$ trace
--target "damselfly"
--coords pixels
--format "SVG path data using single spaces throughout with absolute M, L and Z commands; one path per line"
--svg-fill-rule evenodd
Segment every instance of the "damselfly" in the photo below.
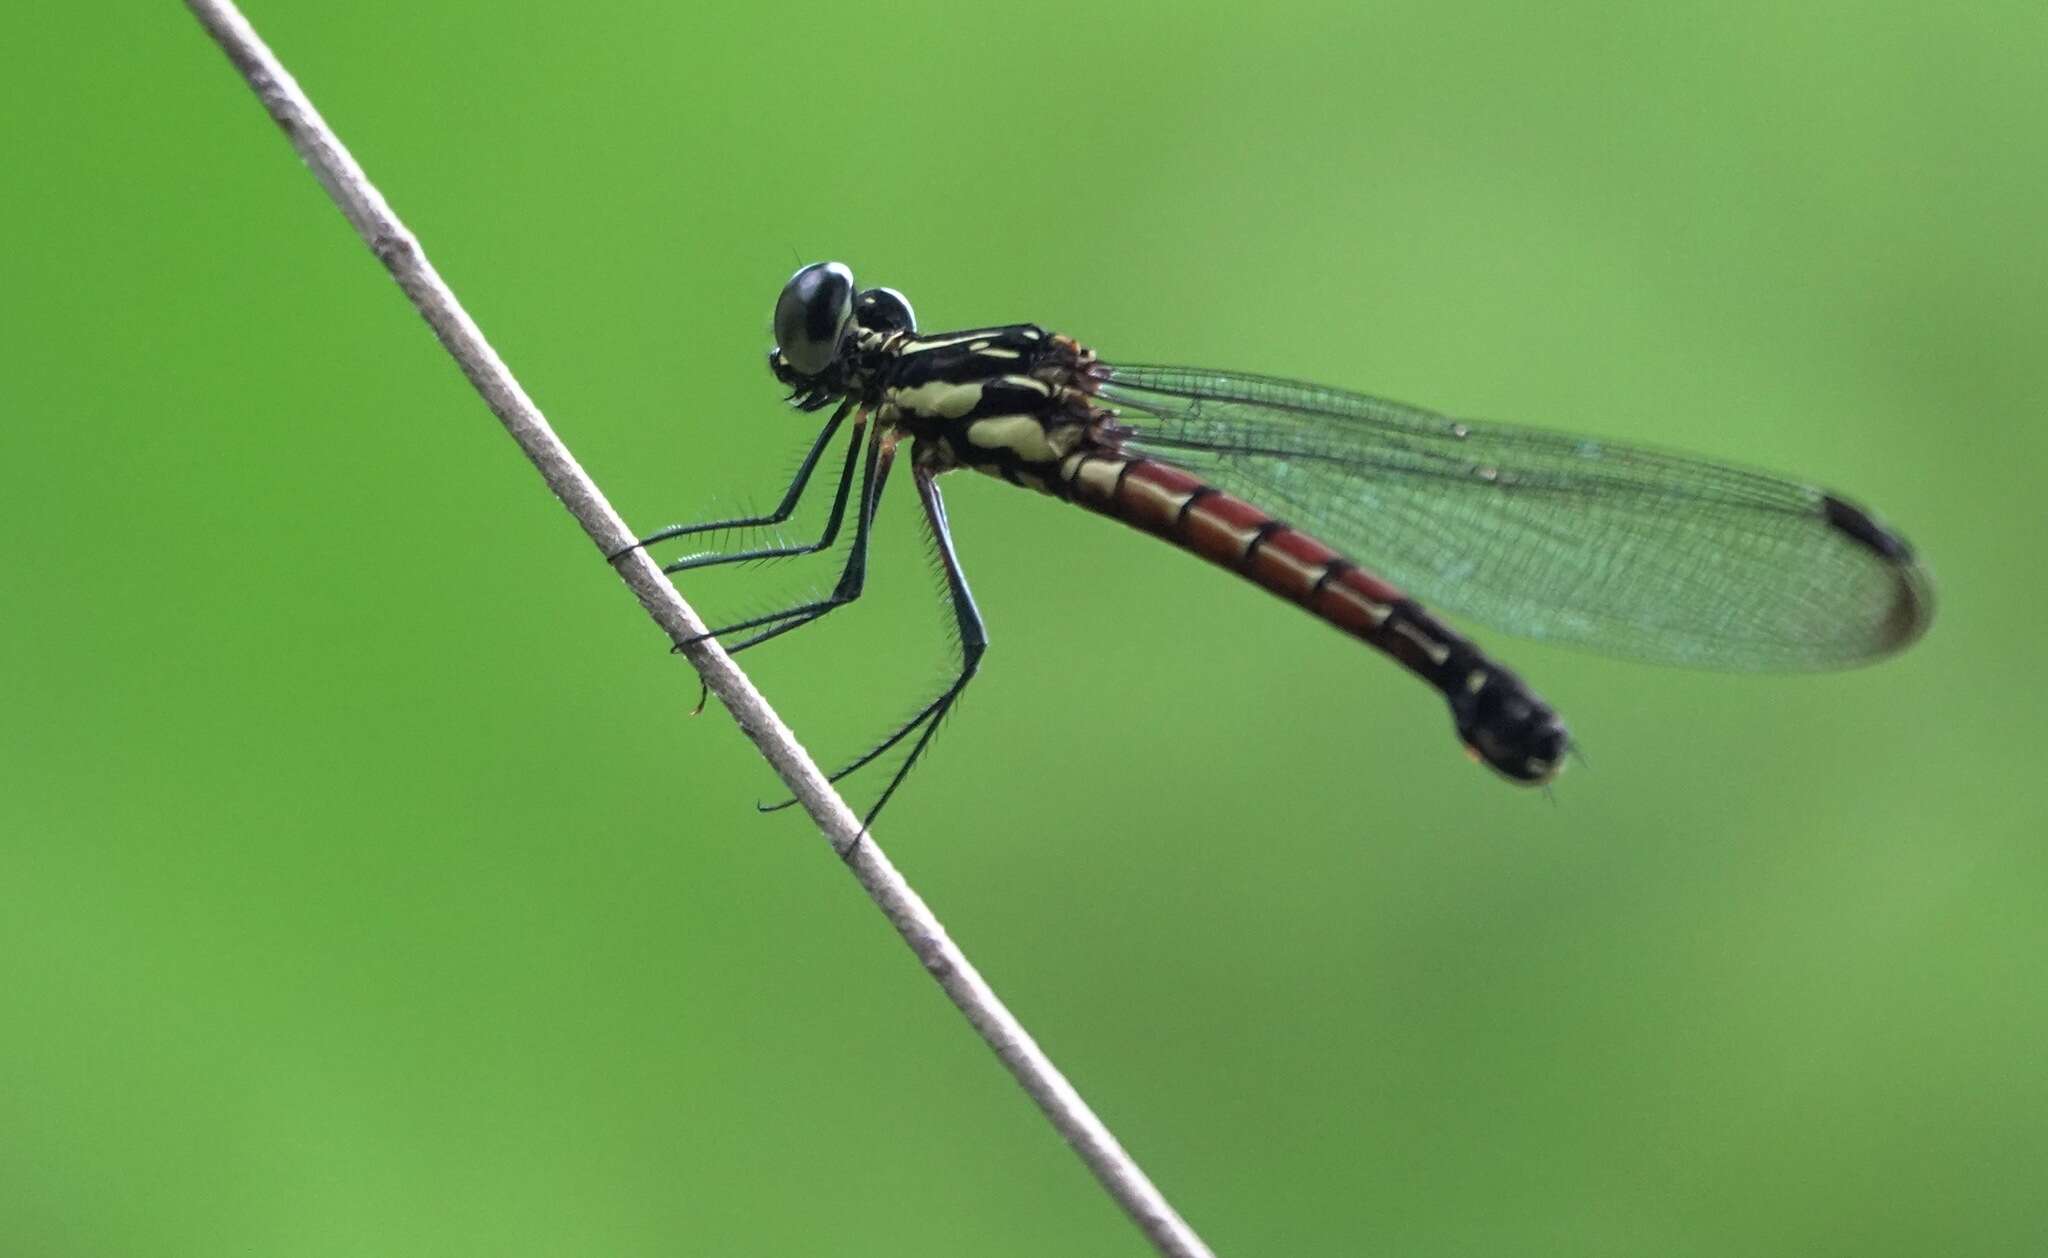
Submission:
M 1845 498 L 1789 479 L 1689 457 L 1539 429 L 1470 422 L 1338 389 L 1242 373 L 1102 362 L 1083 344 L 1028 323 L 920 335 L 908 300 L 890 288 L 859 290 L 845 265 L 821 262 L 796 271 L 776 302 L 769 366 L 802 412 L 831 411 L 778 505 L 769 514 L 663 528 L 638 544 L 787 521 L 847 419 L 852 429 L 825 525 L 816 541 L 689 556 L 664 565 L 665 572 L 815 553 L 832 545 L 852 501 L 853 535 L 844 569 L 828 596 L 710 630 L 736 654 L 813 621 L 861 596 L 875 511 L 901 442 L 909 439 L 911 475 L 946 581 L 962 654 L 953 680 L 898 729 L 830 776 L 837 781 L 913 740 L 865 818 L 871 821 L 906 777 L 977 670 L 989 641 L 955 551 L 936 477 L 966 467 L 1121 520 L 1231 570 L 1388 654 L 1445 697 L 1457 735 L 1474 757 L 1515 783 L 1548 783 L 1571 746 L 1562 720 L 1520 680 L 1401 591 L 1405 589 L 1503 631 L 1659 662 L 1732 670 L 1804 670 L 1847 666 L 1897 652 L 1925 632 L 1932 614 L 1932 582 L 1906 542 Z

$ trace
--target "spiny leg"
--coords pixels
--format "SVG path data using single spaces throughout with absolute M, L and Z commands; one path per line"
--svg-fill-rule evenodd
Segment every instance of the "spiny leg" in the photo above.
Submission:
M 784 523 L 794 511 L 821 456 L 856 403 L 850 397 L 835 410 L 801 461 L 777 508 L 765 515 L 669 526 L 607 556 L 610 562 L 634 551 L 671 539 L 693 534 Z M 701 557 L 707 562 L 684 562 L 689 568 L 753 558 L 776 558 L 788 554 L 810 553 L 827 545 L 838 522 L 838 509 L 843 507 L 846 484 L 850 476 L 853 458 L 860 445 L 860 428 L 867 421 L 864 413 L 856 422 L 856 434 L 848 453 L 846 469 L 842 474 L 840 494 L 826 537 L 815 546 L 778 547 L 734 555 Z M 668 572 L 680 571 L 683 567 L 673 566 L 663 569 Z
M 821 534 L 814 542 L 753 549 L 738 552 L 695 555 L 663 565 L 662 572 L 671 575 L 685 571 L 753 560 L 770 560 L 816 553 L 830 547 L 836 538 L 844 517 L 855 467 L 864 444 L 867 419 L 864 413 L 856 418 L 834 496 Z
M 934 736 L 945 715 L 976 674 L 988 642 L 985 626 L 958 562 L 942 497 L 933 474 L 921 468 L 914 470 L 914 480 L 945 578 L 960 638 L 961 658 L 958 672 L 942 692 L 886 738 L 858 758 L 829 775 L 828 780 L 837 782 L 871 763 L 914 733 L 918 734 L 912 748 L 863 819 L 862 832 L 867 829 L 910 772 Z M 762 806 L 762 811 L 778 811 L 797 802 L 792 799 Z
M 859 598 L 864 588 L 869 544 L 874 518 L 894 458 L 897 436 L 894 430 L 877 427 L 869 440 L 863 468 L 861 493 L 856 515 L 854 536 L 845 566 L 830 596 L 709 630 L 680 642 L 674 650 L 705 639 L 764 626 L 769 627 L 726 648 L 728 654 L 735 654 L 814 621 L 833 610 Z

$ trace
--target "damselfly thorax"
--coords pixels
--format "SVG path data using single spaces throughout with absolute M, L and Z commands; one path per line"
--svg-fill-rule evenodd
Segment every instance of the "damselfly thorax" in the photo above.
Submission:
M 1015 325 L 932 339 L 897 333 L 886 343 L 870 410 L 874 421 L 915 438 L 915 464 L 935 474 L 964 467 L 1063 498 L 1082 457 L 1118 452 L 1128 431 L 1115 426 L 1114 412 L 1096 402 L 1094 391 L 1101 380 L 1093 354 L 1069 338 L 1053 336 L 1032 325 Z
M 1076 340 L 1024 323 L 921 336 L 907 299 L 886 287 L 859 291 L 845 266 L 822 262 L 797 271 L 777 302 L 771 368 L 801 410 L 832 412 L 775 512 L 662 530 L 640 543 L 788 519 L 821 457 L 850 417 L 853 429 L 826 524 L 817 542 L 686 557 L 664 571 L 812 553 L 831 545 L 852 499 L 855 528 L 847 562 L 830 596 L 712 631 L 752 634 L 726 647 L 739 652 L 814 620 L 861 594 L 874 509 L 902 442 L 945 575 L 963 653 L 955 679 L 903 726 L 832 776 L 836 781 L 916 736 L 868 817 L 888 800 L 977 669 L 988 639 L 957 560 L 936 477 L 969 468 L 1115 518 L 1230 570 L 1393 657 L 1446 699 L 1457 734 L 1474 757 L 1516 783 L 1545 783 L 1555 776 L 1570 745 L 1562 720 L 1518 678 L 1401 591 L 1404 585 L 1509 631 L 1664 662 L 1732 669 L 1806 669 L 1842 666 L 1893 653 L 1923 633 L 1932 615 L 1932 585 L 1905 542 L 1843 497 L 1765 473 L 1545 430 L 1471 423 L 1359 394 L 1267 377 L 1185 368 L 1105 364 Z

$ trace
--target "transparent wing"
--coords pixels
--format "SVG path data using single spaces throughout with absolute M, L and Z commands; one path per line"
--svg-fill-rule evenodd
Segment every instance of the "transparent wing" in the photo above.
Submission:
M 1175 367 L 1111 366 L 1099 394 L 1133 431 L 1127 448 L 1189 469 L 1227 492 L 1246 498 L 1432 603 L 1520 636 L 1573 643 L 1647 660 L 1736 671 L 1841 667 L 1897 651 L 1924 632 L 1932 613 L 1932 586 L 1907 544 L 1847 501 L 1805 484 L 1704 460 L 1539 429 L 1471 423 L 1373 397 L 1274 378 Z

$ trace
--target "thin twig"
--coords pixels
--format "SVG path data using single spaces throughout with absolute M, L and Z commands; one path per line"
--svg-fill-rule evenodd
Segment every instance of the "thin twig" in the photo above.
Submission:
M 769 704 L 715 641 L 704 640 L 681 650 L 817 824 L 821 832 L 931 975 L 1113 1197 L 1163 1255 L 1186 1258 L 1211 1254 L 997 997 L 873 840 Z M 293 79 L 233 4 L 220 0 L 188 0 L 188 5 L 238 69 L 339 208 L 386 267 L 484 399 L 604 556 L 617 553 L 636 539 L 553 430 L 425 256 L 421 248 Z M 706 627 L 644 552 L 635 550 L 615 564 L 625 583 L 672 642 L 685 643 Z

